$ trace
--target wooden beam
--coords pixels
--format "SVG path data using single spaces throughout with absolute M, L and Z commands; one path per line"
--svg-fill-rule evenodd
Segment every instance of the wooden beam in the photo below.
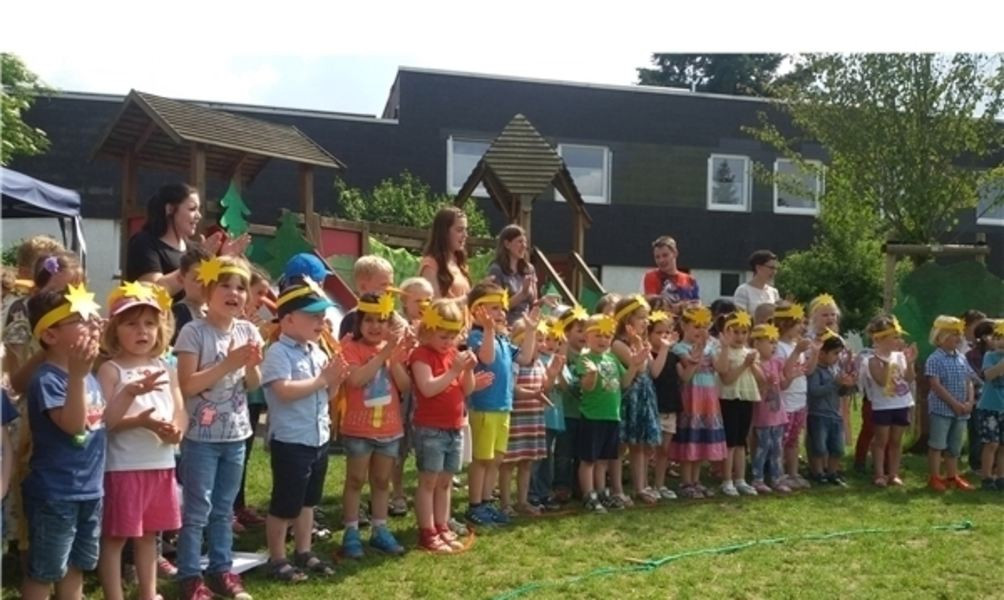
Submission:
M 233 185 L 237 188 L 239 192 L 243 192 L 244 183 L 244 179 L 242 171 L 245 164 L 250 155 L 247 153 L 243 153 L 233 164 L 228 170 L 229 175 L 227 177 Z
M 122 164 L 121 195 L 120 242 L 119 270 L 122 271 L 127 259 L 127 249 L 130 236 L 129 225 L 130 218 L 137 211 L 138 181 L 138 163 L 133 152 L 129 149 L 123 157 Z
M 299 189 L 302 209 L 305 217 L 305 229 L 307 240 L 316 247 L 320 246 L 321 237 L 320 232 L 320 221 L 315 209 L 314 200 L 314 187 L 313 166 L 306 164 L 301 164 L 299 170 Z
M 942 256 L 953 257 L 975 257 L 986 256 L 990 254 L 990 247 L 985 245 L 921 244 L 908 244 L 886 243 L 883 248 L 884 253 L 899 257 L 907 256 L 930 257 Z
M 132 151 L 135 155 L 139 155 L 145 145 L 157 128 L 157 123 L 152 120 L 150 122 L 139 137 L 133 147 Z
M 543 271 L 555 285 L 567 303 L 574 306 L 578 303 L 577 297 L 567 286 L 550 262 L 539 248 L 532 246 L 532 259 L 539 263 Z
M 200 144 L 192 144 L 190 154 L 190 184 L 195 187 L 202 203 L 205 208 L 204 213 L 208 211 L 209 206 L 206 194 L 206 154 L 205 147 Z

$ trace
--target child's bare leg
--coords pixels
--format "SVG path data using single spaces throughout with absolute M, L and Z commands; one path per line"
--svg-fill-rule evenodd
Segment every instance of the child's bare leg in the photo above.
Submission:
M 347 460 L 347 467 L 343 490 L 343 520 L 346 525 L 352 527 L 358 527 L 361 492 L 368 478 L 369 468 L 372 452 L 364 455 L 350 456 Z
M 434 528 L 434 495 L 438 490 L 438 480 L 441 474 L 438 472 L 419 471 L 418 484 L 415 495 L 415 509 L 417 522 L 420 530 L 428 530 Z M 448 478 L 452 480 L 452 477 L 446 474 Z
M 473 506 L 481 503 L 484 499 L 485 482 L 488 465 L 492 461 L 476 460 L 470 464 L 468 476 L 469 498 L 469 504 Z
M 999 445 L 997 449 L 995 465 L 996 477 L 999 478 L 1004 478 L 1004 445 Z
M 894 478 L 899 476 L 899 471 L 902 453 L 902 437 L 906 427 L 892 426 L 890 432 L 889 441 L 888 458 L 889 462 L 888 471 L 889 476 Z
M 669 463 L 668 439 L 656 449 L 656 454 L 654 480 L 654 485 L 657 490 L 665 486 L 667 472 Z
M 928 462 L 929 476 L 932 477 L 941 478 L 941 472 L 942 452 L 943 451 L 929 448 L 928 453 Z
M 629 445 L 632 486 L 635 494 L 639 494 L 647 488 L 647 463 L 645 449 L 644 445 Z
M 511 503 L 511 488 L 513 463 L 503 463 L 499 468 L 499 479 L 500 503 L 502 508 L 508 508 Z
M 453 474 L 449 472 L 445 472 L 440 474 L 436 484 L 436 492 L 434 498 L 435 521 L 438 529 L 439 525 L 447 526 L 451 517 L 452 497 L 452 486 Z
M 609 472 L 611 493 L 615 495 L 623 495 L 623 464 L 621 459 L 625 453 L 625 446 L 618 446 L 618 459 L 609 461 L 598 461 L 599 464 L 606 462 L 604 466 L 604 473 Z M 606 484 L 601 485 L 597 482 L 597 489 L 606 489 Z
M 734 481 L 745 481 L 746 459 L 746 451 L 744 446 L 740 446 L 732 449 L 732 477 Z
M 834 475 L 842 471 L 842 456 L 830 456 L 828 459 L 828 473 Z
M 134 560 L 137 576 L 140 600 L 147 600 L 155 598 L 157 594 L 157 560 L 158 556 L 156 544 L 156 534 L 150 533 L 134 540 Z
M 595 463 L 594 472 L 594 485 L 596 490 L 601 493 L 607 489 L 607 472 L 612 470 L 612 463 L 620 464 L 620 458 L 613 460 L 599 460 Z M 612 491 L 611 493 L 616 493 Z
M 57 600 L 81 600 L 83 597 L 83 573 L 75 567 L 69 565 L 66 575 L 59 581 L 55 583 L 55 596 Z
M 820 457 L 812 456 L 810 459 L 810 465 L 811 471 L 813 475 L 821 475 L 823 472 L 823 468 L 824 458 Z
M 872 447 L 873 464 L 876 478 L 882 478 L 886 476 L 887 460 L 887 454 L 886 449 L 888 445 L 890 430 L 890 426 L 880 426 L 876 425 L 874 428 L 871 447 Z
M 405 462 L 403 458 L 396 460 L 392 476 L 393 499 L 402 499 L 406 498 L 403 481 L 404 463 Z
M 21 594 L 22 600 L 49 600 L 52 584 L 38 581 L 25 576 L 22 580 Z
M 373 519 L 385 522 L 388 516 L 388 508 L 390 492 L 390 481 L 395 461 L 394 457 L 373 453 L 370 461 L 369 480 L 371 495 Z
M 528 503 L 528 496 L 532 471 L 533 461 L 527 460 L 517 462 L 517 503 L 525 507 Z
M 956 478 L 958 475 L 958 462 L 957 458 L 953 456 L 946 450 L 943 460 L 945 466 L 947 478 L 952 479 Z
M 798 457 L 799 449 L 797 444 L 793 447 L 784 447 L 783 451 L 784 457 L 786 474 L 790 477 L 798 477 Z
M 98 567 L 98 570 L 105 599 L 111 600 L 122 600 L 124 596 L 121 575 L 122 552 L 127 538 L 102 536 Z
M 294 547 L 297 554 L 311 551 L 312 546 L 312 537 L 314 521 L 314 507 L 303 507 L 297 517 L 293 522 Z
M 588 499 L 591 493 L 595 492 L 594 481 L 595 462 L 580 461 L 578 471 L 579 485 L 584 499 Z

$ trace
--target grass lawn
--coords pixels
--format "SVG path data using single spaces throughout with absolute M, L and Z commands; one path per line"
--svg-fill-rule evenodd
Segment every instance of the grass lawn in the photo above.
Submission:
M 876 490 L 864 478 L 852 477 L 850 489 L 821 488 L 782 497 L 680 501 L 603 515 L 574 514 L 519 521 L 503 529 L 479 531 L 473 549 L 457 556 L 433 556 L 413 549 L 400 559 L 369 554 L 362 562 L 340 562 L 335 577 L 290 585 L 273 582 L 260 573 L 247 574 L 244 583 L 257 600 L 332 598 L 496 598 L 532 582 L 551 582 L 586 574 L 602 567 L 632 567 L 631 559 L 654 559 L 691 550 L 726 546 L 744 541 L 871 528 L 904 528 L 895 532 L 756 546 L 740 551 L 683 558 L 645 572 L 622 572 L 541 587 L 522 598 L 668 598 L 1004 598 L 1004 493 L 971 492 L 936 495 L 923 489 L 927 469 L 921 457 L 907 457 L 905 489 Z M 247 494 L 254 506 L 266 506 L 270 485 L 267 453 L 255 446 Z M 332 530 L 338 525 L 345 458 L 333 455 L 323 507 Z M 412 512 L 406 517 L 391 520 L 391 527 L 405 547 L 414 548 L 417 536 Z M 235 545 L 242 550 L 264 549 L 263 529 L 242 534 Z M 963 531 L 936 531 L 932 527 L 969 520 L 974 527 Z M 341 538 L 337 530 L 331 539 L 316 545 L 318 552 L 329 556 Z M 465 507 L 465 492 L 455 495 L 455 509 Z M 93 581 L 88 598 L 102 597 Z M 173 586 L 162 586 L 166 597 L 175 597 Z M 3 598 L 18 597 L 7 585 Z

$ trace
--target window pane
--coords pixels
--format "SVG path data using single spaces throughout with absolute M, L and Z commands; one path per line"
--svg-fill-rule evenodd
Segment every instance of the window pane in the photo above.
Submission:
M 1004 181 L 998 181 L 993 183 L 981 185 L 979 192 L 979 201 L 977 214 L 980 219 L 991 219 L 1004 221 Z
M 561 146 L 561 154 L 579 191 L 583 196 L 602 197 L 606 195 L 604 172 L 605 149 L 575 146 Z
M 736 289 L 740 284 L 740 274 L 732 272 L 721 272 L 720 277 L 719 296 L 727 297 L 732 295 Z
M 817 178 L 814 173 L 802 170 L 796 163 L 788 160 L 777 160 L 777 203 L 779 207 L 815 209 L 817 205 L 815 196 L 817 188 Z
M 744 189 L 746 179 L 745 162 L 742 158 L 715 158 L 712 165 L 712 204 L 731 206 L 745 206 Z
M 452 143 L 453 154 L 452 159 L 452 180 L 450 183 L 452 189 L 458 189 L 463 185 L 489 146 L 489 142 L 462 140 L 454 139 Z

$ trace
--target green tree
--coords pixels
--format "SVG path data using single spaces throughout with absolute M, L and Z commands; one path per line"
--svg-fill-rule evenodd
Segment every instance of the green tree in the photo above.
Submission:
M 384 180 L 370 191 L 349 187 L 343 179 L 336 179 L 335 186 L 338 196 L 339 216 L 353 220 L 368 221 L 419 228 L 428 228 L 440 206 L 453 204 L 450 196 L 433 193 L 429 186 L 407 171 L 403 171 L 398 177 Z M 474 202 L 468 202 L 464 209 L 467 216 L 470 236 L 490 236 L 486 217 Z
M 250 210 L 244 202 L 237 187 L 231 184 L 224 196 L 219 202 L 224 209 L 224 211 L 220 218 L 220 224 L 227 232 L 230 237 L 239 237 L 249 230 L 249 224 L 246 218 L 250 214 Z
M 45 152 L 49 146 L 49 141 L 44 131 L 26 124 L 23 120 L 23 115 L 32 105 L 37 95 L 47 89 L 16 55 L 9 53 L 0 53 L 0 105 L 2 105 L 2 118 L 0 118 L 0 164 L 7 165 L 17 156 L 31 156 Z
M 262 265 L 277 279 L 282 273 L 288 260 L 296 254 L 303 252 L 313 252 L 313 247 L 304 237 L 299 228 L 297 216 L 291 212 L 283 212 L 273 238 L 264 243 L 264 250 L 271 258 Z
M 770 94 L 771 85 L 779 79 L 778 71 L 785 58 L 785 54 L 687 54 L 653 53 L 650 59 L 655 68 L 638 68 L 638 84 L 670 87 L 693 88 L 697 91 L 736 95 L 766 96 Z

